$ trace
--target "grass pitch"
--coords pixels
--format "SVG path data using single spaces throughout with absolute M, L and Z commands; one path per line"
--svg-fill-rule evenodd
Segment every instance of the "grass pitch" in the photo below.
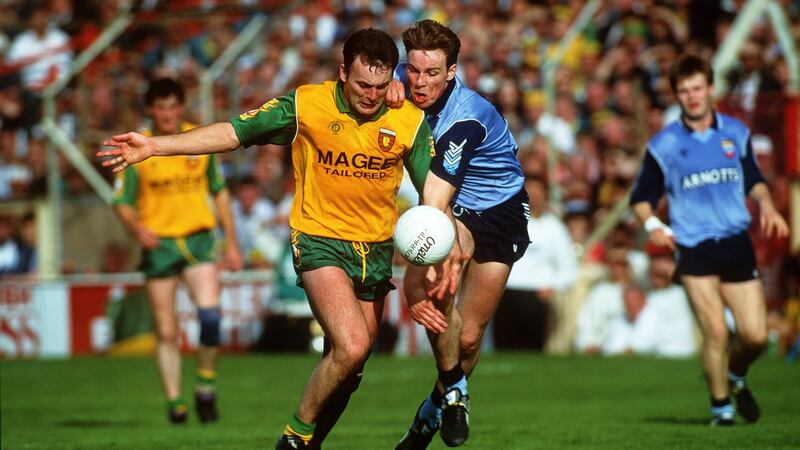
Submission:
M 698 360 L 563 358 L 503 353 L 484 356 L 469 384 L 472 397 L 471 432 L 466 449 L 800 449 L 800 365 L 787 365 L 779 359 L 762 358 L 753 368 L 748 380 L 762 406 L 762 419 L 756 425 L 710 428 L 707 393 Z M 0 422 L 2 449 L 271 449 L 287 418 L 294 411 L 306 378 L 318 359 L 311 355 L 273 355 L 253 354 L 222 357 L 218 384 L 221 422 L 204 426 L 192 415 L 187 425 L 169 425 L 153 360 L 142 358 L 92 358 L 48 361 L 6 360 L 0 362 Z M 364 380 L 344 416 L 325 443 L 324 449 L 392 449 L 405 430 L 419 402 L 430 391 L 435 375 L 431 356 L 407 359 L 376 356 L 369 361 Z M 184 390 L 189 397 L 194 366 L 191 358 L 184 363 Z M 446 448 L 437 436 L 430 449 Z

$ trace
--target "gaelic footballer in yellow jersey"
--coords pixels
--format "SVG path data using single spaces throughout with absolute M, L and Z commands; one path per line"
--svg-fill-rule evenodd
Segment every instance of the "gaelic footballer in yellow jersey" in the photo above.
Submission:
M 290 227 L 305 234 L 357 242 L 381 242 L 390 239 L 397 217 L 396 195 L 403 177 L 403 165 L 408 170 L 413 184 L 421 192 L 433 153 L 433 140 L 423 112 L 408 102 L 400 109 L 392 109 L 382 106 L 374 116 L 366 119 L 356 116 L 345 100 L 341 82 L 329 81 L 321 84 L 302 86 L 287 95 L 271 100 L 258 109 L 236 116 L 231 122 L 242 145 L 291 144 L 293 165 L 296 182 L 296 197 L 291 211 Z
M 161 237 L 183 237 L 199 231 L 215 229 L 217 224 L 212 208 L 209 193 L 215 194 L 227 186 L 217 155 L 179 155 L 168 157 L 154 157 L 117 174 L 115 185 L 115 193 L 114 204 L 126 204 L 138 208 L 140 222 Z M 181 132 L 188 131 L 196 126 L 185 122 L 181 126 Z M 146 136 L 152 136 L 151 130 L 145 130 L 141 133 Z

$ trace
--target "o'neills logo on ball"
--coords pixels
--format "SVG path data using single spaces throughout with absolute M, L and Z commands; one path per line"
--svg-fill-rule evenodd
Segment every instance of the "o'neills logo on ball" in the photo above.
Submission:
M 406 258 L 414 264 L 421 264 L 425 262 L 425 257 L 429 250 L 436 244 L 436 240 L 433 236 L 427 235 L 425 230 L 419 234 L 411 244 L 405 254 Z M 412 259 L 411 255 L 414 255 Z

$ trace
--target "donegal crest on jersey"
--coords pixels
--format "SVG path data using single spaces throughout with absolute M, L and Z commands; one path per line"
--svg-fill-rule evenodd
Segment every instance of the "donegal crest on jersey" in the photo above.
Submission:
M 381 150 L 386 151 L 390 151 L 394 144 L 396 137 L 396 133 L 390 129 L 384 128 L 380 128 L 379 131 L 378 143 Z

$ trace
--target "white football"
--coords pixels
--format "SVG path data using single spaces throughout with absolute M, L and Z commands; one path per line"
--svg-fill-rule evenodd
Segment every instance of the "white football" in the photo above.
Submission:
M 449 253 L 454 243 L 455 231 L 452 222 L 444 212 L 431 206 L 422 205 L 411 208 L 401 215 L 396 225 L 393 239 L 395 247 L 406 260 L 415 265 L 424 266 L 432 265 L 442 261 Z

